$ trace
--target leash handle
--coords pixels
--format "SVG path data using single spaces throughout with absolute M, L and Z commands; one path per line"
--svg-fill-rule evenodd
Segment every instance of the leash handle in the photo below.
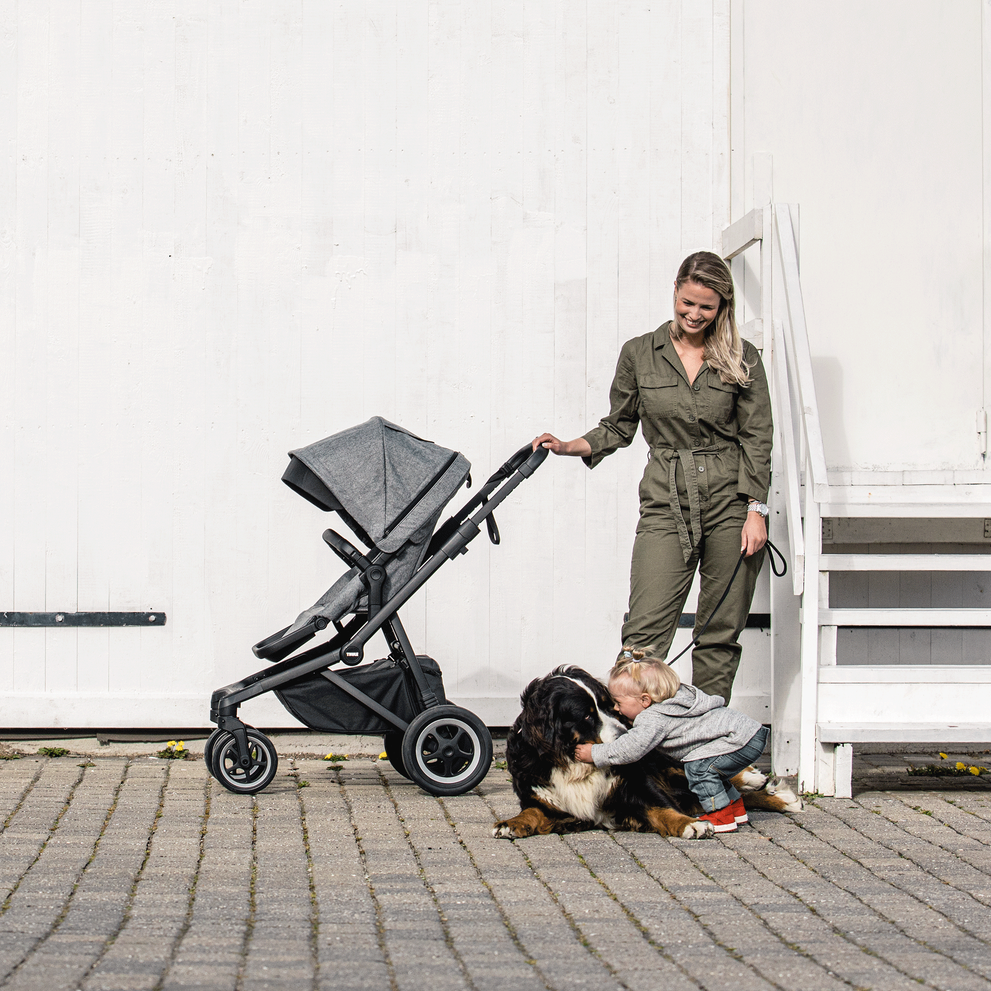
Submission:
M 716 605 L 702 629 L 682 651 L 672 659 L 666 662 L 668 666 L 672 665 L 689 650 L 698 645 L 720 607 L 725 600 L 746 556 L 741 553 L 728 583 Z M 771 541 L 767 540 L 765 545 L 768 549 L 768 557 L 773 574 L 777 577 L 783 577 L 787 572 L 787 563 L 785 557 Z M 781 566 L 780 572 L 775 563 L 775 553 L 780 560 Z
M 787 572 L 787 562 L 784 556 L 776 546 L 768 539 L 765 546 L 768 548 L 768 557 L 773 574 L 777 577 L 783 577 Z M 776 567 L 774 554 L 780 559 L 781 567 L 780 572 Z

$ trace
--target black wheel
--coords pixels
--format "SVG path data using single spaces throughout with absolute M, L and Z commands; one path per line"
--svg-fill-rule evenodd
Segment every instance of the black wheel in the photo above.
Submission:
M 212 772 L 219 782 L 230 791 L 241 794 L 251 794 L 262 790 L 273 780 L 279 764 L 274 745 L 265 735 L 250 726 L 247 730 L 250 762 L 246 768 L 239 764 L 237 743 L 232 733 L 226 731 L 216 740 L 212 749 Z
M 492 741 L 489 732 L 480 719 L 468 710 L 452 705 L 443 705 L 431 708 L 421 713 L 409 724 L 402 741 L 402 760 L 409 777 L 424 790 L 436 795 L 457 795 L 469 791 L 484 779 L 492 760 Z
M 225 731 L 218 728 L 213 731 L 206 741 L 204 745 L 203 757 L 208 771 L 212 776 L 217 777 L 213 764 L 213 751 L 216 744 Z
M 403 733 L 399 731 L 385 733 L 384 740 L 384 747 L 387 758 L 393 768 L 404 777 L 409 778 L 410 776 L 403 762 L 402 749 Z

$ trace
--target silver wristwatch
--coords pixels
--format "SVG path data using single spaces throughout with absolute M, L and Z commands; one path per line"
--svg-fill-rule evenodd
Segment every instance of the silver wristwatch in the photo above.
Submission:
M 755 500 L 751 500 L 747 506 L 747 511 L 759 513 L 761 516 L 766 517 L 769 515 L 769 508 L 765 503 Z

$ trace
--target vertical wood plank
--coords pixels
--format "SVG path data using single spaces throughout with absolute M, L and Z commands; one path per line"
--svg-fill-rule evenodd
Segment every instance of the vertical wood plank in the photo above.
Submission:
M 46 418 L 46 467 L 44 475 L 45 505 L 41 509 L 46 520 L 44 559 L 47 610 L 76 609 L 78 592 L 77 514 L 79 465 L 78 396 L 79 338 L 78 305 L 80 260 L 78 240 L 79 206 L 79 50 L 80 12 L 78 8 L 61 11 L 50 22 L 48 56 L 49 73 L 48 162 L 48 250 L 50 265 L 46 320 L 46 377 L 41 411 Z M 73 690 L 77 687 L 78 630 L 54 629 L 47 632 L 45 688 L 55 691 Z
M 287 618 L 275 618 L 273 630 L 283 627 L 303 605 L 299 579 L 286 580 L 286 570 L 293 558 L 288 541 L 303 507 L 278 481 L 286 463 L 287 437 L 298 435 L 301 386 L 302 347 L 301 332 L 301 287 L 302 105 L 305 80 L 302 74 L 303 9 L 300 0 L 288 0 L 274 9 L 268 4 L 261 6 L 259 25 L 270 37 L 271 66 L 269 80 L 269 146 L 270 187 L 266 202 L 273 234 L 269 235 L 270 274 L 267 290 L 269 310 L 266 316 L 258 377 L 264 388 L 264 423 L 259 425 L 258 456 L 252 466 L 260 504 L 266 507 L 267 563 L 263 587 L 272 609 Z M 272 363 L 285 363 L 285 373 L 274 377 L 271 372 Z M 306 535 L 314 545 L 318 534 L 310 532 Z
M 49 31 L 52 14 L 47 4 L 33 11 L 19 10 L 16 125 L 15 228 L 18 247 L 13 278 L 17 302 L 13 347 L 9 357 L 14 370 L 15 418 L 13 428 L 14 448 L 13 573 L 15 577 L 13 608 L 26 611 L 43 609 L 46 601 L 45 550 L 47 543 L 46 447 L 48 441 L 46 411 L 35 399 L 46 394 L 48 374 L 47 363 L 48 308 L 45 288 L 49 281 L 48 204 L 49 167 L 48 146 L 50 91 Z M 45 690 L 46 636 L 38 631 L 19 631 L 14 638 L 14 689 L 19 690 Z
M 713 106 L 713 27 L 712 4 L 682 0 L 682 62 L 681 137 L 683 161 L 681 191 L 683 205 L 681 231 L 682 257 L 696 250 L 715 248 L 712 240 L 713 194 L 712 184 L 713 158 L 716 142 L 722 143 L 725 139 L 723 134 L 715 135 L 711 125 Z M 705 120 L 709 126 L 701 128 L 697 122 Z
M 17 86 L 19 56 L 17 8 L 10 4 L 0 6 L 0 187 L 6 194 L 0 193 L 0 347 L 5 355 L 15 354 L 17 327 L 16 287 L 17 241 L 16 235 L 17 121 L 18 109 Z M 7 466 L 7 484 L 0 486 L 0 608 L 12 608 L 15 592 L 14 581 L 15 485 L 15 433 L 6 427 L 0 431 L 0 466 Z M 0 423 L 14 424 L 17 411 L 15 364 L 9 360 L 0 363 Z M 14 685 L 14 629 L 2 629 L 0 633 L 0 691 L 11 692 Z
M 189 346 L 180 336 L 172 374 L 177 384 L 176 413 L 181 426 L 174 439 L 176 503 L 171 534 L 175 548 L 187 548 L 187 554 L 175 554 L 173 566 L 174 607 L 188 618 L 174 631 L 175 652 L 203 659 L 216 688 L 244 674 L 245 647 L 287 624 L 272 618 L 262 595 L 249 612 L 239 613 L 240 585 L 261 567 L 246 521 L 241 518 L 241 493 L 238 482 L 239 371 L 244 337 L 253 317 L 240 301 L 240 117 L 255 112 L 245 96 L 243 108 L 239 91 L 242 33 L 251 33 L 251 20 L 235 0 L 211 0 L 204 14 L 205 26 L 197 29 L 197 0 L 191 0 L 183 13 L 190 58 L 197 49 L 196 31 L 206 29 L 206 57 L 200 90 L 189 76 L 187 95 L 176 108 L 182 131 L 205 136 L 202 215 L 204 271 L 198 275 L 187 263 L 183 292 L 173 297 L 175 332 L 184 336 L 180 316 L 200 280 L 206 305 Z M 178 204 L 195 224 L 194 196 L 184 196 Z M 197 597 L 207 606 L 194 611 Z M 199 360 L 182 360 L 191 351 Z
M 711 97 L 711 112 L 713 143 L 710 186 L 712 198 L 711 210 L 712 222 L 711 245 L 718 253 L 722 230 L 732 222 L 731 133 L 731 6 L 732 0 L 711 0 L 712 28 Z
M 113 326 L 111 244 L 111 185 L 108 168 L 112 156 L 110 107 L 113 81 L 113 4 L 105 1 L 86 5 L 80 25 L 79 236 L 80 268 L 79 316 L 80 334 L 78 433 L 81 443 L 78 461 L 80 469 L 77 503 L 78 523 L 78 608 L 84 612 L 110 609 L 111 557 L 112 536 L 115 532 L 115 489 L 104 472 L 113 461 L 114 425 L 111 402 L 110 358 Z M 78 683 L 107 690 L 111 633 L 95 629 L 79 640 Z
M 490 87 L 484 106 L 484 117 L 490 129 L 490 167 L 492 288 L 490 322 L 499 344 L 492 352 L 490 425 L 492 463 L 475 471 L 481 477 L 544 427 L 530 405 L 521 401 L 521 381 L 529 360 L 529 329 L 523 318 L 524 261 L 522 257 L 524 148 L 522 139 L 525 101 L 523 68 L 526 55 L 522 0 L 490 5 L 491 61 Z M 528 551 L 546 516 L 540 509 L 551 496 L 551 465 L 544 465 L 500 516 L 500 526 L 507 532 L 503 546 L 492 550 L 493 581 L 501 593 L 492 595 L 490 628 L 494 639 L 489 676 L 492 694 L 512 699 L 526 682 L 526 672 L 540 665 L 533 659 L 546 649 L 546 636 L 526 602 L 550 578 L 544 559 L 534 564 Z
M 554 118 L 546 121 L 547 131 L 537 138 L 552 151 L 554 164 L 546 206 L 553 212 L 551 239 L 553 301 L 553 410 L 549 421 L 569 439 L 587 429 L 585 388 L 587 361 L 585 342 L 588 336 L 587 290 L 588 241 L 586 208 L 589 111 L 586 71 L 589 33 L 588 10 L 580 5 L 558 3 L 555 7 L 548 61 L 553 65 L 553 97 L 549 93 L 544 105 L 559 108 Z M 569 459 L 548 466 L 551 471 L 553 510 L 549 516 L 555 535 L 553 553 L 553 613 L 548 630 L 554 641 L 548 646 L 568 657 L 579 659 L 600 675 L 609 659 L 584 656 L 589 629 L 572 621 L 577 610 L 597 625 L 602 614 L 588 600 L 592 588 L 577 579 L 587 567 L 588 472 L 576 461 Z M 563 512 L 572 525 L 556 526 Z M 615 35 L 601 40 L 612 49 Z
M 114 483 L 108 494 L 112 511 L 112 539 L 106 542 L 108 586 L 108 599 L 113 608 L 136 609 L 141 605 L 147 577 L 147 545 L 141 538 L 143 512 L 142 489 L 149 480 L 144 455 L 147 438 L 144 417 L 151 380 L 147 373 L 145 310 L 159 302 L 159 292 L 144 293 L 144 242 L 140 218 L 144 194 L 143 182 L 146 153 L 145 110 L 145 31 L 150 30 L 152 39 L 160 38 L 159 25 L 169 23 L 168 48 L 172 47 L 171 20 L 160 5 L 112 7 L 110 121 L 110 154 L 105 173 L 109 186 L 104 204 L 110 224 L 110 279 L 111 335 L 106 359 L 110 390 L 108 418 L 112 442 L 104 468 Z M 131 630 L 111 636 L 107 670 L 80 671 L 80 687 L 92 691 L 139 691 L 155 684 L 154 664 L 135 663 L 141 632 Z M 154 117 L 161 147 L 172 147 L 163 118 Z M 152 158 L 159 158 L 152 145 Z
M 619 254 L 622 234 L 619 221 L 620 190 L 625 177 L 620 174 L 617 148 L 622 140 L 615 110 L 620 84 L 619 6 L 606 4 L 587 7 L 586 46 L 586 205 L 587 257 L 584 364 L 584 402 L 580 418 L 554 423 L 561 437 L 567 440 L 592 428 L 609 410 L 608 392 L 622 343 L 648 328 L 624 326 L 621 321 Z M 630 518 L 629 485 L 641 463 L 642 442 L 637 439 L 632 448 L 604 461 L 590 474 L 577 460 L 549 466 L 562 480 L 561 489 L 568 485 L 585 494 L 585 517 L 573 515 L 572 499 L 558 489 L 553 495 L 557 520 L 564 540 L 568 530 L 584 534 L 586 559 L 579 574 L 587 576 L 579 585 L 581 597 L 577 604 L 587 618 L 589 642 L 601 645 L 598 657 L 586 646 L 582 651 L 591 670 L 600 675 L 619 651 L 619 631 L 628 601 L 630 550 L 634 523 Z M 574 577 L 554 607 L 566 608 L 567 599 L 575 596 Z
M 991 187 L 991 3 L 987 0 L 981 0 L 981 25 L 982 43 L 981 47 L 982 123 L 982 185 L 985 192 L 982 202 L 983 277 L 982 281 L 983 353 L 984 372 L 982 385 L 983 391 L 981 408 L 986 410 L 991 398 L 991 200 L 986 193 Z M 984 456 L 981 467 L 985 473 L 988 469 L 988 457 Z
M 560 2 L 538 5 L 522 3 L 520 26 L 523 42 L 522 60 L 521 153 L 522 224 L 517 248 L 521 261 L 521 312 L 525 343 L 510 396 L 527 397 L 527 408 L 537 426 L 532 436 L 545 429 L 544 423 L 565 430 L 555 422 L 554 383 L 555 352 L 554 245 L 554 221 L 555 173 L 553 147 L 555 112 L 560 96 L 554 56 L 556 18 Z M 532 559 L 540 564 L 523 577 L 523 591 L 529 601 L 542 603 L 540 619 L 530 613 L 524 638 L 533 641 L 526 659 L 538 666 L 537 656 L 548 657 L 559 627 L 552 618 L 561 606 L 561 591 L 555 583 L 555 527 L 528 528 L 526 538 Z M 574 471 L 574 464 L 546 464 L 551 484 L 557 472 Z M 539 517 L 548 510 L 535 507 Z
M 395 89 L 393 97 L 395 153 L 392 160 L 395 210 L 395 272 L 394 397 L 396 422 L 422 436 L 431 437 L 427 424 L 428 397 L 432 386 L 427 374 L 426 341 L 430 333 L 430 313 L 428 301 L 429 262 L 426 249 L 429 171 L 425 135 L 428 131 L 429 19 L 426 5 L 397 2 L 390 16 L 390 29 L 395 35 Z M 425 645 L 428 591 L 415 597 L 407 607 L 404 619 L 411 642 L 419 649 L 428 649 Z M 454 502 L 464 498 L 459 492 Z
M 486 478 L 510 452 L 500 451 L 492 442 L 491 413 L 499 403 L 519 404 L 513 389 L 502 395 L 491 392 L 490 368 L 502 349 L 501 329 L 492 322 L 492 207 L 491 203 L 492 147 L 488 123 L 478 109 L 490 106 L 493 92 L 491 39 L 492 3 L 486 0 L 470 7 L 462 6 L 458 9 L 459 69 L 457 118 L 459 138 L 457 157 L 459 196 L 458 232 L 461 246 L 457 293 L 458 327 L 458 374 L 462 385 L 454 393 L 458 431 L 478 467 L 477 476 Z M 462 574 L 473 594 L 465 613 L 447 636 L 456 639 L 457 668 L 452 672 L 465 695 L 485 697 L 498 691 L 502 680 L 499 660 L 512 657 L 499 650 L 499 632 L 493 627 L 490 605 L 501 586 L 505 557 L 483 537 L 479 541 L 478 552 Z M 507 523 L 507 514 L 501 514 L 500 523 Z

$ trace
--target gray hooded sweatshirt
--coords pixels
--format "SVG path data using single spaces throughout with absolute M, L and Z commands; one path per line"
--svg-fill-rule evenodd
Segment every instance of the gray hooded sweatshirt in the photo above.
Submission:
M 726 708 L 723 697 L 707 695 L 693 686 L 683 684 L 671 699 L 652 704 L 637 715 L 631 729 L 611 743 L 593 745 L 591 753 L 594 764 L 600 767 L 634 762 L 659 745 L 670 756 L 684 762 L 720 756 L 735 752 L 748 743 L 761 727 L 759 722 L 739 712 Z

